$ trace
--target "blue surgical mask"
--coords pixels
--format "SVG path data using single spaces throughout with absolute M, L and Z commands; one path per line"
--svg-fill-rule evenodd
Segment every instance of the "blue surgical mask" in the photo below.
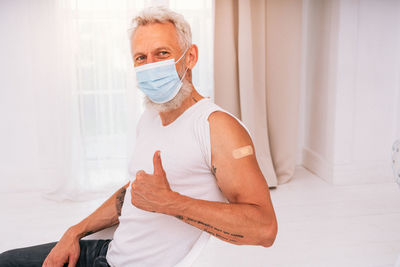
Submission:
M 149 97 L 152 102 L 157 103 L 165 103 L 173 99 L 178 93 L 182 85 L 182 81 L 186 73 L 188 68 L 187 67 L 185 71 L 181 79 L 180 79 L 176 70 L 175 64 L 179 62 L 185 54 L 187 50 L 187 48 L 180 58 L 175 62 L 174 59 L 156 62 L 143 65 L 135 68 L 136 76 L 137 83 L 139 88 L 145 95 Z

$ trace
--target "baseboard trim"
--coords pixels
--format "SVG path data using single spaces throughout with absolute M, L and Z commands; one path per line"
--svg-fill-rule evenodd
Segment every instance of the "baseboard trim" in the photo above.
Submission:
M 333 172 L 331 167 L 327 160 L 322 157 L 317 153 L 308 148 L 304 147 L 303 146 L 302 153 L 302 158 L 303 162 L 302 163 L 304 167 L 321 178 L 329 183 L 333 184 L 332 173 Z
M 366 161 L 354 162 L 347 164 L 340 164 L 335 166 L 313 150 L 303 147 L 302 151 L 303 157 L 302 156 L 303 162 L 302 163 L 304 167 L 324 180 L 331 184 L 338 185 L 351 185 L 362 184 L 381 183 L 394 182 L 394 180 L 390 160 L 384 161 Z

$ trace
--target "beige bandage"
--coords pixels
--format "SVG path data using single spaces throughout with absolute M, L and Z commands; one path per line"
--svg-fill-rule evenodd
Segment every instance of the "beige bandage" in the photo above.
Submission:
M 233 150 L 232 153 L 233 158 L 238 159 L 248 156 L 253 154 L 253 149 L 251 145 L 247 145 L 249 146 L 246 146 Z

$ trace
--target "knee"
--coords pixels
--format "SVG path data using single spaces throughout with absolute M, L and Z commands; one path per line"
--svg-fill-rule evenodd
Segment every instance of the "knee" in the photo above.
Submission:
M 4 252 L 0 254 L 0 267 L 17 266 L 21 267 L 25 266 L 34 267 L 41 267 L 45 258 L 46 258 L 51 249 L 53 248 L 56 243 L 50 243 L 46 244 L 35 246 L 15 249 Z
M 0 254 L 0 267 L 17 267 L 15 266 L 22 267 L 28 266 L 31 267 L 41 267 L 42 263 L 41 259 L 35 258 L 32 254 L 28 253 L 23 249 L 15 249 L 7 251 L 6 251 Z

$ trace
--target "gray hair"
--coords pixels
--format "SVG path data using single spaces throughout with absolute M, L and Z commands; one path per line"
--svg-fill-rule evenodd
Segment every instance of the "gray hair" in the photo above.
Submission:
M 190 26 L 188 22 L 184 19 L 183 15 L 175 12 L 166 7 L 159 6 L 157 7 L 150 7 L 143 9 L 131 22 L 130 33 L 131 41 L 133 35 L 138 27 L 143 26 L 150 24 L 157 23 L 164 23 L 171 22 L 175 27 L 177 32 L 178 40 L 180 46 L 183 51 L 189 48 L 192 43 L 192 36 Z

